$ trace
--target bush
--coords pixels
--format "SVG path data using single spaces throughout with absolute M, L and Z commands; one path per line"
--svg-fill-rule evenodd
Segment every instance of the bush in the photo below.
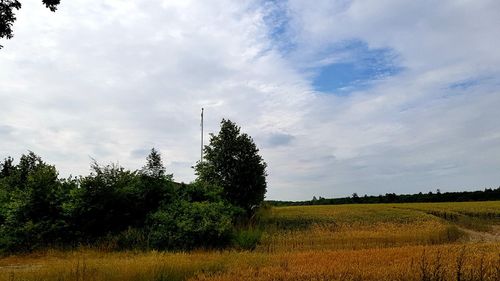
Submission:
M 213 248 L 225 246 L 229 243 L 232 232 L 232 219 L 236 210 L 231 206 L 222 201 L 216 202 L 195 202 L 179 201 L 168 208 L 158 211 L 151 215 L 149 219 L 150 231 L 150 243 L 152 247 L 159 249 L 180 249 L 209 248 Z
M 110 250 L 135 249 L 143 250 L 152 248 L 165 249 L 217 248 L 229 245 L 234 235 L 234 225 L 241 221 L 247 221 L 247 213 L 243 208 L 232 205 L 223 188 L 201 180 L 191 184 L 177 184 L 172 181 L 172 175 L 166 173 L 159 153 L 153 149 L 147 159 L 147 165 L 140 170 L 131 171 L 117 165 L 100 166 L 94 162 L 90 175 L 76 178 L 60 179 L 54 166 L 47 164 L 32 152 L 22 156 L 17 166 L 10 157 L 0 164 L 0 252 L 12 252 L 29 251 L 54 246 L 73 247 L 81 244 L 100 247 Z M 242 234 L 236 239 L 242 248 L 254 248 L 257 240 L 255 234 Z
M 0 249 L 4 251 L 28 251 L 46 246 L 60 244 L 66 241 L 68 230 L 67 218 L 64 213 L 63 203 L 68 200 L 69 192 L 68 187 L 59 180 L 56 168 L 43 162 L 41 158 L 31 152 L 27 155 L 23 155 L 17 166 L 9 166 L 8 173 L 5 168 L 8 159 L 2 165 L 2 171 L 0 179 L 1 197 L 1 205 Z

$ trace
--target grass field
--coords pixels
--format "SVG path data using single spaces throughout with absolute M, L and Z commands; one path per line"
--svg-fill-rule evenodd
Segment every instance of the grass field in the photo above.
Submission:
M 309 206 L 272 208 L 264 217 L 261 224 L 262 240 L 255 251 L 199 251 L 186 253 L 150 252 L 107 252 L 85 249 L 70 251 L 49 251 L 23 255 L 3 257 L 0 261 L 0 280 L 208 280 L 411 280 L 500 280 L 500 202 L 475 202 L 471 203 L 439 203 Z

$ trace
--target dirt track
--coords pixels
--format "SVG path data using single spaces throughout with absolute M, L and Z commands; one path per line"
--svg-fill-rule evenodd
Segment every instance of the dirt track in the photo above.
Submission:
M 464 228 L 459 228 L 463 231 L 469 236 L 465 238 L 465 241 L 472 242 L 472 243 L 479 242 L 496 242 L 500 241 L 500 225 L 497 225 L 493 226 L 492 230 L 488 232 L 481 232 L 468 229 Z

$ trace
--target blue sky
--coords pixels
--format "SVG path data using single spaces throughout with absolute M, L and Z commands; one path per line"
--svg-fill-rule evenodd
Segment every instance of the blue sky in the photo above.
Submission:
M 319 66 L 311 70 L 314 72 L 313 86 L 316 91 L 342 95 L 348 95 L 350 92 L 367 88 L 372 83 L 381 80 L 390 76 L 398 74 L 401 70 L 397 63 L 397 58 L 390 49 L 370 49 L 365 42 L 357 41 L 346 43 L 342 48 L 332 49 L 329 55 L 340 53 L 347 57 L 326 65 Z
M 341 42 L 333 43 L 317 53 L 311 62 L 305 65 L 303 70 L 312 73 L 312 82 L 314 90 L 321 92 L 340 95 L 347 95 L 351 92 L 369 87 L 372 82 L 377 81 L 398 73 L 401 69 L 398 65 L 397 56 L 392 49 L 386 48 L 370 48 L 366 42 L 354 38 Z M 267 12 L 263 19 L 269 28 L 269 35 L 275 46 L 283 56 L 290 58 L 294 56 L 294 53 L 299 47 L 293 34 L 294 31 L 291 25 L 291 12 L 288 8 L 288 1 L 264 1 L 263 4 Z M 336 60 L 328 62 L 320 62 L 334 56 Z
M 498 34 L 500 2 L 494 0 L 464 1 L 357 0 L 279 1 L 248 0 L 186 1 L 144 0 L 133 1 L 103 0 L 90 7 L 84 0 L 63 1 L 57 13 L 52 13 L 35 1 L 27 1 L 17 15 L 14 39 L 0 42 L 4 47 L 0 52 L 0 158 L 10 155 L 16 158 L 31 149 L 58 168 L 62 176 L 88 173 L 91 157 L 102 163 L 116 162 L 130 169 L 141 168 L 149 148 L 154 146 L 162 152 L 168 169 L 179 182 L 195 179 L 191 167 L 199 157 L 199 110 L 205 108 L 205 133 L 216 132 L 221 118 L 231 118 L 254 138 L 268 164 L 268 199 L 309 200 L 312 196 L 335 197 L 357 194 L 409 193 L 439 189 L 448 191 L 500 186 L 500 112 L 500 38 Z

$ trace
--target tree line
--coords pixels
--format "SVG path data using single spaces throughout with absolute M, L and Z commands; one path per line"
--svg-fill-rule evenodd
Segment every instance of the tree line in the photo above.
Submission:
M 447 192 L 441 193 L 439 189 L 435 192 L 422 193 L 414 194 L 404 194 L 398 195 L 394 193 L 386 193 L 385 195 L 371 196 L 366 195 L 362 196 L 358 196 L 355 192 L 351 197 L 335 198 L 331 198 L 315 197 L 311 200 L 303 201 L 275 201 L 271 200 L 265 201 L 274 206 L 314 205 L 354 204 L 396 203 L 407 203 L 430 202 L 455 202 L 478 201 L 493 201 L 500 200 L 500 187 L 496 188 L 487 188 L 483 190 L 455 192 Z
M 0 252 L 30 251 L 50 247 L 76 247 L 80 245 L 106 247 L 110 249 L 173 249 L 214 248 L 225 247 L 238 240 L 238 226 L 247 224 L 263 201 L 266 190 L 266 165 L 251 137 L 241 132 L 239 127 L 229 120 L 222 120 L 220 132 L 216 135 L 211 134 L 210 143 L 205 148 L 205 160 L 194 167 L 198 179 L 189 184 L 173 182 L 173 174 L 167 173 L 160 153 L 154 147 L 147 157 L 143 168 L 133 171 L 115 164 L 101 165 L 94 161 L 91 165 L 91 174 L 84 176 L 60 178 L 56 167 L 45 162 L 33 152 L 22 155 L 17 163 L 9 156 L 0 165 Z

